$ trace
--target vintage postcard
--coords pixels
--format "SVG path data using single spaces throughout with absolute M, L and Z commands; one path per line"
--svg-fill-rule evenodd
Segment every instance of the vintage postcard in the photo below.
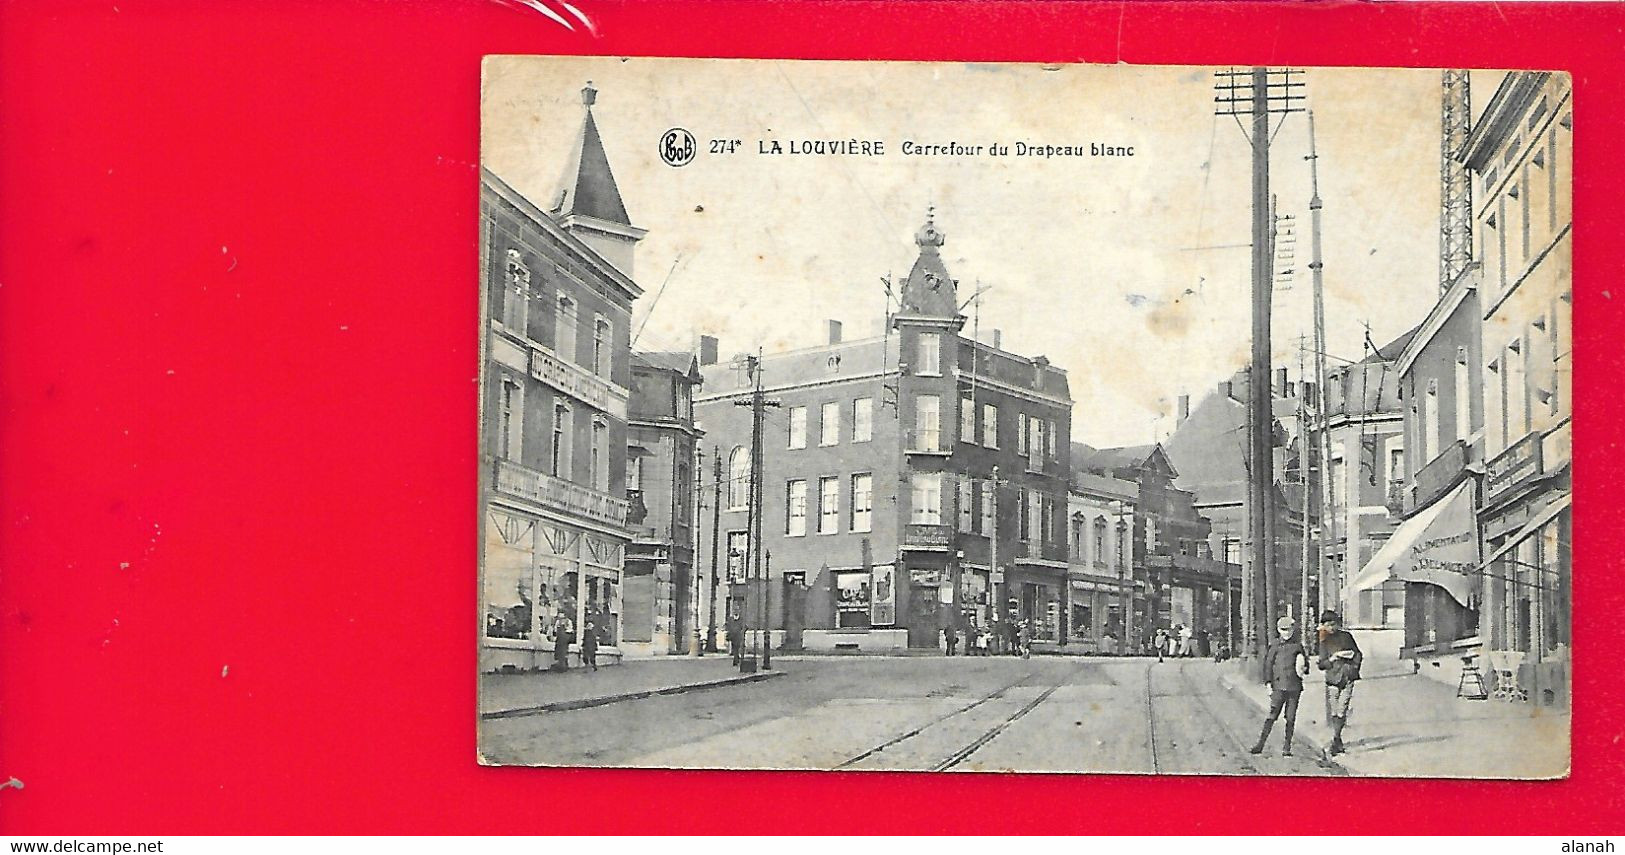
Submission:
M 1572 106 L 1568 75 L 1541 71 L 1168 67 L 495 56 L 483 64 L 480 200 L 479 750 L 481 763 L 701 768 L 1554 778 L 1569 770 Z

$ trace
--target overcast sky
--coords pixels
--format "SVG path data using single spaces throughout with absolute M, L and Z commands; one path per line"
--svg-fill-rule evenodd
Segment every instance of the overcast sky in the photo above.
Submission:
M 634 314 L 634 328 L 647 320 L 638 349 L 687 349 L 700 332 L 720 336 L 724 356 L 762 345 L 770 351 L 821 343 L 824 318 L 843 320 L 849 338 L 878 332 L 885 303 L 881 277 L 905 275 L 918 251 L 911 238 L 931 204 L 947 241 L 942 254 L 965 299 L 979 283 L 990 287 L 979 310 L 982 338 L 1001 328 L 1006 350 L 1047 357 L 1069 372 L 1074 400 L 1073 439 L 1100 445 L 1137 444 L 1167 435 L 1178 394 L 1199 396 L 1246 363 L 1249 331 L 1249 149 L 1235 118 L 1214 116 L 1213 69 L 960 64 L 551 58 L 488 59 L 482 111 L 484 164 L 545 209 L 582 120 L 580 89 L 590 79 L 598 90 L 595 116 L 630 217 L 650 233 L 638 247 L 635 277 L 646 291 Z M 1439 74 L 1431 70 L 1312 69 L 1304 75 L 1319 153 L 1329 350 L 1336 357 L 1360 359 L 1366 322 L 1380 345 L 1419 322 L 1437 297 Z M 1282 212 L 1298 214 L 1296 277 L 1275 291 L 1275 363 L 1296 370 L 1298 337 L 1309 333 L 1309 133 L 1305 114 L 1292 114 L 1273 136 L 1272 183 Z M 758 156 L 758 140 L 855 139 L 884 141 L 884 157 Z M 1133 157 L 1036 158 L 1013 155 L 1017 140 L 1033 144 L 1133 146 Z M 902 154 L 904 142 L 1012 145 L 1006 157 L 913 157 Z M 670 168 L 657 157 L 659 136 L 674 125 L 693 132 L 701 151 L 688 166 Z M 1475 109 L 1487 101 L 1497 75 L 1475 75 Z M 736 155 L 709 154 L 711 139 L 742 140 Z

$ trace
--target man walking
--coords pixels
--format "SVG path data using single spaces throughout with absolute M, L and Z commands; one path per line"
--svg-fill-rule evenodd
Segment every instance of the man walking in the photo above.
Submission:
M 584 626 L 580 644 L 580 653 L 583 666 L 589 666 L 594 673 L 597 669 L 596 654 L 599 642 L 597 624 L 593 621 L 589 620 Z
M 1334 755 L 1344 751 L 1341 735 L 1351 713 L 1355 682 L 1359 680 L 1363 656 L 1352 634 L 1343 629 L 1340 616 L 1336 611 L 1326 610 L 1320 615 L 1318 668 L 1326 673 L 1326 689 L 1328 697 L 1329 716 L 1333 737 L 1327 753 Z
M 1153 637 L 1153 645 L 1156 651 L 1157 658 L 1158 662 L 1164 662 L 1164 654 L 1168 640 L 1168 634 L 1164 628 L 1157 628 Z
M 1271 700 L 1269 713 L 1263 724 L 1258 740 L 1248 752 L 1255 755 L 1262 753 L 1276 719 L 1285 713 L 1283 756 L 1292 756 L 1292 741 L 1297 710 L 1303 687 L 1302 677 L 1308 673 L 1308 662 L 1301 644 L 1296 637 L 1296 621 L 1290 617 L 1281 617 L 1277 624 L 1278 638 L 1270 643 L 1263 658 L 1264 675 L 1271 688 Z

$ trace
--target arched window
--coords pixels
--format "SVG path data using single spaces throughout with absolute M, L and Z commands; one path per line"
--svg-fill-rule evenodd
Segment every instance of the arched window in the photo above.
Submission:
M 750 463 L 748 451 L 742 446 L 736 448 L 731 452 L 728 463 L 728 508 L 733 509 L 742 509 L 747 506 L 749 493 Z

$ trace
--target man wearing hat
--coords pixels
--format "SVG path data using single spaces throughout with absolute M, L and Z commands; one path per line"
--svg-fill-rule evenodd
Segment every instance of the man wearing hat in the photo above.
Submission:
M 1320 614 L 1318 668 L 1326 673 L 1329 717 L 1334 736 L 1327 752 L 1335 755 L 1344 751 L 1341 735 L 1352 709 L 1355 682 L 1359 680 L 1363 656 L 1352 634 L 1343 629 L 1340 616 L 1336 611 L 1326 610 Z
M 1292 756 L 1292 740 L 1299 701 L 1303 688 L 1302 677 L 1308 673 L 1308 660 L 1301 644 L 1296 637 L 1296 621 L 1290 617 L 1281 617 L 1277 623 L 1277 638 L 1270 643 L 1263 658 L 1264 675 L 1271 688 L 1271 706 L 1257 742 L 1250 750 L 1251 754 L 1261 754 L 1276 720 L 1285 712 L 1283 756 Z

